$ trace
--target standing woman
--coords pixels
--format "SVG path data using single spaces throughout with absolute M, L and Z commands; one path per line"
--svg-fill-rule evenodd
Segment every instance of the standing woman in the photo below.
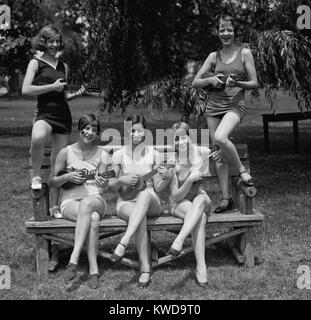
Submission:
M 70 110 L 67 101 L 81 95 L 85 88 L 66 96 L 64 90 L 68 76 L 68 66 L 58 58 L 58 54 L 64 47 L 61 33 L 53 26 L 49 25 L 41 29 L 34 41 L 34 49 L 44 52 L 43 54 L 32 59 L 29 63 L 22 87 L 22 92 L 24 95 L 37 96 L 37 105 L 33 121 L 30 151 L 34 176 L 31 181 L 31 187 L 34 191 L 42 189 L 41 170 L 40 172 L 43 155 L 44 143 L 48 137 L 52 137 L 51 166 L 51 172 L 54 172 L 54 165 L 56 156 L 60 149 L 67 145 L 68 141 L 68 136 L 71 132 L 72 120 Z M 59 215 L 59 209 L 57 205 L 59 191 L 55 189 L 51 189 L 51 201 L 52 207 L 50 210 L 52 214 Z
M 104 215 L 106 204 L 104 197 L 104 193 L 108 186 L 108 181 L 97 175 L 107 171 L 109 163 L 108 154 L 96 145 L 96 138 L 100 133 L 100 128 L 98 122 L 93 114 L 86 114 L 79 119 L 78 125 L 78 129 L 80 133 L 78 141 L 64 148 L 58 153 L 55 164 L 55 169 L 50 180 L 50 185 L 56 187 L 60 187 L 66 183 L 72 183 L 72 188 L 63 190 L 61 200 L 61 212 L 64 218 L 71 221 L 76 221 L 74 246 L 69 263 L 63 276 L 66 282 L 73 280 L 77 273 L 79 257 L 85 241 L 86 241 L 87 253 L 89 262 L 90 274 L 88 286 L 94 289 L 98 287 L 99 283 L 99 277 L 97 261 L 97 256 L 99 236 L 99 224 L 100 220 Z M 81 174 L 81 169 L 91 175 L 96 175 L 88 180 Z M 61 170 L 66 170 L 69 172 L 58 176 Z
M 168 252 L 171 255 L 177 257 L 181 251 L 185 240 L 191 233 L 194 251 L 197 264 L 195 275 L 197 283 L 201 286 L 207 286 L 207 271 L 205 259 L 205 237 L 206 239 L 205 229 L 207 217 L 206 216 L 210 211 L 211 200 L 203 189 L 201 182 L 203 176 L 202 167 L 204 167 L 203 155 L 199 147 L 193 144 L 189 136 L 189 125 L 184 122 L 180 122 L 173 125 L 175 146 L 175 150 L 177 151 L 176 166 L 173 171 L 173 175 L 170 185 L 170 200 L 171 212 L 173 216 L 180 218 L 184 220 L 183 226 L 174 241 Z
M 114 263 L 119 262 L 125 254 L 126 248 L 132 236 L 135 236 L 136 245 L 138 253 L 140 265 L 140 275 L 138 282 L 138 287 L 147 287 L 150 282 L 150 274 L 151 270 L 150 261 L 150 254 L 148 246 L 147 225 L 147 217 L 159 216 L 161 209 L 160 200 L 156 192 L 161 192 L 168 186 L 170 179 L 170 171 L 163 167 L 158 166 L 158 173 L 146 181 L 146 188 L 138 193 L 134 199 L 126 201 L 119 196 L 116 207 L 117 215 L 122 219 L 128 221 L 127 229 L 116 248 L 111 258 Z M 121 188 L 134 186 L 139 182 L 139 177 L 148 173 L 155 169 L 155 164 L 159 164 L 160 154 L 149 145 L 141 145 L 145 138 L 146 119 L 140 115 L 135 115 L 128 118 L 126 121 L 131 121 L 131 127 L 130 132 L 132 143 L 123 147 L 114 153 L 112 161 L 112 168 L 116 173 L 116 179 L 111 179 L 109 183 L 109 187 L 116 192 Z
M 238 45 L 235 41 L 236 26 L 233 18 L 229 16 L 221 16 L 218 22 L 218 34 L 222 47 L 216 52 L 210 54 L 197 74 L 192 84 L 194 87 L 201 88 L 212 87 L 206 106 L 205 113 L 207 118 L 207 122 L 213 144 L 218 144 L 227 163 L 217 163 L 217 170 L 222 190 L 222 194 L 223 198 L 214 211 L 219 213 L 233 208 L 233 201 L 229 193 L 228 176 L 228 162 L 238 169 L 241 179 L 249 186 L 253 185 L 253 180 L 241 162 L 234 144 L 229 140 L 229 136 L 242 121 L 245 115 L 246 106 L 245 103 L 245 90 L 255 89 L 258 87 L 258 83 L 254 60 L 251 50 Z M 203 75 L 210 72 L 214 71 L 216 75 Z

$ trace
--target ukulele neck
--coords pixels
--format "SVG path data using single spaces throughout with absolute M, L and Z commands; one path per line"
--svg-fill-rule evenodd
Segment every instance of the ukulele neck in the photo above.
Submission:
M 146 181 L 156 174 L 158 171 L 156 168 L 155 170 L 153 170 L 150 172 L 146 174 L 141 177 L 142 181 Z

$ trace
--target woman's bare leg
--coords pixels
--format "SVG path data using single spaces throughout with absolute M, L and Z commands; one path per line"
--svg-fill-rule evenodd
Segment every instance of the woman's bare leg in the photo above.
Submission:
M 60 134 L 53 134 L 52 145 L 52 149 L 50 159 L 51 174 L 54 174 L 55 160 L 58 153 L 58 152 L 68 144 L 68 135 Z M 51 203 L 50 207 L 53 208 L 54 206 L 58 206 L 59 195 L 60 189 L 58 188 L 50 188 L 51 202 Z
M 229 169 L 228 164 L 224 161 L 220 162 L 222 163 L 216 162 L 216 168 L 222 193 L 222 197 L 228 200 L 230 196 L 229 191 L 229 184 L 228 180 L 229 174 Z M 221 120 L 221 119 L 214 117 L 207 117 L 207 121 L 208 127 L 210 134 L 211 139 L 213 144 L 217 144 L 215 140 L 215 133 L 219 124 L 220 124 Z
M 210 211 L 210 206 L 211 202 L 209 197 L 205 194 L 200 194 L 194 198 L 189 209 L 183 217 L 184 221 L 183 225 L 178 235 L 173 242 L 172 247 L 177 250 L 181 250 L 184 242 L 197 225 L 201 219 L 203 214 Z M 175 207 L 174 215 L 178 216 L 178 205 L 176 209 Z
M 150 203 L 148 212 L 144 216 L 138 227 L 134 233 L 136 246 L 139 258 L 140 270 L 143 271 L 150 271 L 151 267 L 150 266 L 150 254 L 148 245 L 147 222 L 147 215 L 152 216 L 157 215 L 160 211 L 160 207 L 157 200 L 153 198 Z M 134 215 L 136 208 L 136 204 L 131 202 L 126 202 L 128 203 L 123 204 L 120 209 L 118 215 L 123 219 L 129 222 L 132 215 Z M 139 280 L 141 282 L 146 282 L 150 279 L 150 274 L 146 273 L 142 273 Z M 124 255 L 125 250 L 124 246 L 118 245 L 115 252 L 120 255 Z M 123 243 L 123 237 L 120 242 Z M 118 248 L 120 251 L 118 252 Z
M 76 221 L 75 236 L 74 246 L 73 251 L 70 258 L 70 263 L 77 264 L 79 260 L 80 254 L 86 239 L 89 233 L 91 225 L 91 218 L 93 213 L 96 212 L 103 216 L 105 208 L 104 202 L 96 197 L 88 197 L 83 199 L 79 202 L 76 201 L 69 204 L 65 207 L 63 214 L 64 218 L 69 220 Z M 93 246 L 95 244 L 89 244 Z
M 235 128 L 239 125 L 241 121 L 239 117 L 236 113 L 232 112 L 227 112 L 219 124 L 214 135 L 214 139 L 216 144 L 220 147 L 228 162 L 232 163 L 233 166 L 237 168 L 240 172 L 245 170 L 245 168 L 241 162 L 239 156 L 235 147 L 233 143 L 229 140 L 229 136 Z M 243 173 L 242 179 L 243 178 L 247 180 L 251 178 L 248 173 Z
M 206 219 L 206 214 L 203 212 L 200 217 L 199 220 L 191 232 L 194 251 L 195 256 L 196 260 L 196 276 L 199 282 L 203 283 L 207 281 L 207 269 L 205 259 L 205 239 L 206 235 L 205 231 Z M 174 216 L 184 219 L 191 209 L 192 203 L 189 201 L 184 201 L 177 206 L 174 211 Z
M 30 152 L 34 177 L 37 176 L 41 176 L 41 166 L 43 157 L 44 145 L 45 142 L 48 136 L 50 136 L 52 132 L 52 128 L 51 127 L 48 123 L 43 120 L 39 120 L 34 123 L 32 130 Z
M 132 237 L 137 230 L 147 213 L 152 214 L 155 210 L 158 214 L 161 209 L 159 204 L 157 200 L 151 192 L 150 193 L 147 189 L 139 193 L 139 194 L 133 210 L 134 213 L 129 216 L 127 229 L 120 242 L 126 246 L 129 242 Z M 116 254 L 121 256 L 124 255 L 125 249 L 123 245 L 118 245 L 115 251 Z

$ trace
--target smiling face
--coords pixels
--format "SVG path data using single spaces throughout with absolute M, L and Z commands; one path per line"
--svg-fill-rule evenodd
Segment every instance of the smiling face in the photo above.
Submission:
M 46 40 L 46 48 L 47 48 L 46 52 L 52 56 L 55 56 L 58 51 L 60 50 L 61 44 L 61 40 L 60 35 L 56 35 Z
M 188 135 L 186 130 L 184 128 L 180 128 L 176 130 L 174 134 L 174 138 L 175 150 L 181 151 L 185 151 L 189 147 L 190 139 Z
M 97 124 L 87 124 L 80 132 L 80 137 L 81 141 L 87 144 L 91 143 L 92 142 L 96 139 L 97 133 Z
M 234 28 L 232 22 L 229 20 L 221 20 L 220 23 L 218 32 L 219 36 L 219 38 L 223 46 L 229 46 L 233 44 L 234 42 Z
M 136 145 L 142 142 L 145 136 L 145 131 L 143 125 L 141 123 L 137 123 L 133 125 L 130 130 L 130 134 L 132 137 L 133 144 L 137 144 Z

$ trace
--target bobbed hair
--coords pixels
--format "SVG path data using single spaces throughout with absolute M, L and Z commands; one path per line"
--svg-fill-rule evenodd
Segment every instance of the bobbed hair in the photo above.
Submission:
M 144 129 L 145 127 L 146 129 L 146 120 L 143 115 L 135 114 L 137 115 L 133 115 L 127 118 L 126 121 L 131 121 L 132 123 L 132 125 L 139 123 L 141 123 Z
M 237 34 L 238 28 L 238 24 L 235 18 L 230 15 L 226 14 L 224 15 L 220 15 L 217 20 L 216 26 L 217 34 L 219 31 L 220 26 L 223 21 L 230 22 L 231 22 L 235 35 Z
M 81 116 L 78 122 L 78 130 L 81 131 L 88 125 L 96 126 L 97 128 L 97 135 L 99 135 L 101 130 L 99 120 L 98 122 L 94 114 L 86 114 L 82 116 Z
M 188 124 L 185 122 L 181 121 L 176 123 L 172 126 L 172 128 L 174 131 L 174 132 L 178 130 L 179 129 L 184 129 L 189 137 L 189 132 L 190 128 L 189 124 Z
M 64 47 L 63 38 L 61 32 L 57 28 L 52 25 L 47 25 L 41 29 L 36 37 L 34 37 L 33 42 L 33 49 L 45 52 L 47 49 L 47 40 L 52 38 L 58 35 L 60 36 L 60 49 L 61 51 Z

